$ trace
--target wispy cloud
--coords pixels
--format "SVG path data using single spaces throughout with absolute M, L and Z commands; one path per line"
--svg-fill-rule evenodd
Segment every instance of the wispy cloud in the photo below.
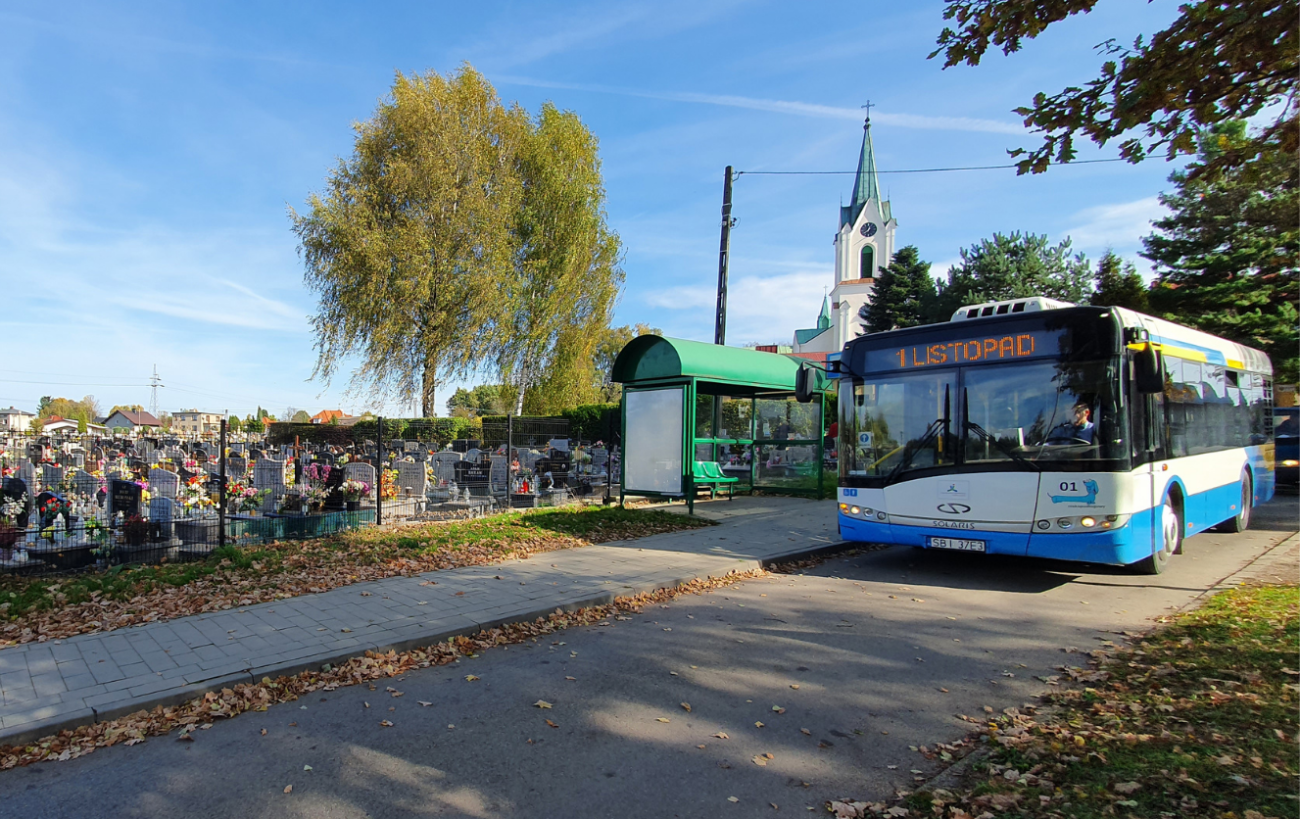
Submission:
M 1142 237 L 1150 233 L 1152 221 L 1162 217 L 1168 212 L 1155 196 L 1150 196 L 1135 201 L 1103 205 L 1086 208 L 1075 213 L 1070 219 L 1074 226 L 1065 231 L 1071 239 L 1074 250 L 1095 253 L 1110 247 L 1121 253 L 1134 250 L 1140 246 Z
M 861 109 L 794 101 L 766 99 L 734 95 L 723 95 L 688 92 L 671 92 L 651 91 L 601 85 L 554 82 L 524 77 L 508 76 L 495 79 L 499 84 L 561 89 L 651 99 L 738 108 L 808 117 L 843 120 L 861 120 L 865 114 Z M 1014 123 L 966 117 L 947 117 L 877 111 L 871 115 L 878 123 L 904 128 L 931 130 L 949 130 L 1014 134 L 1023 134 L 1023 127 Z
M 759 342 L 788 343 L 796 328 L 811 326 L 815 323 L 824 288 L 832 282 L 833 276 L 829 266 L 823 270 L 811 270 L 767 276 L 748 276 L 732 278 L 728 288 L 728 344 Z M 695 313 L 701 318 L 694 325 L 712 327 L 712 322 L 703 320 L 716 308 L 716 289 L 710 285 L 685 285 L 657 289 L 641 297 L 642 304 L 678 313 Z

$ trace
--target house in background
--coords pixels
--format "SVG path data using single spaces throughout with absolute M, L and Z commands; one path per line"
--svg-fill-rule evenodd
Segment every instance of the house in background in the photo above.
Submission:
M 56 415 L 51 415 L 42 422 L 42 432 L 46 434 L 65 433 L 70 434 L 78 432 L 79 422 L 75 419 L 66 418 Z M 85 429 L 89 433 L 103 434 L 107 431 L 104 426 L 88 422 Z
M 219 434 L 221 421 L 224 416 L 220 413 L 201 412 L 195 409 L 177 411 L 172 413 L 172 431 L 198 435 L 209 434 Z
M 11 431 L 28 431 L 32 420 L 36 418 L 35 414 L 26 412 L 12 407 L 5 409 L 0 409 L 0 430 Z
M 312 424 L 328 424 L 332 422 L 337 421 L 345 417 L 344 413 L 340 410 L 323 410 L 310 418 Z
M 151 414 L 145 411 L 136 412 L 123 410 L 117 410 L 108 416 L 104 422 L 104 426 L 111 430 L 121 429 L 136 431 L 157 432 L 161 427 L 160 421 Z

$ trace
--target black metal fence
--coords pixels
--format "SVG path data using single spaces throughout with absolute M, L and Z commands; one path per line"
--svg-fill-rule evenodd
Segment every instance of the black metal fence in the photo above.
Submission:
M 216 549 L 331 534 L 372 523 L 470 518 L 504 509 L 548 506 L 610 496 L 608 475 L 617 475 L 617 446 L 571 439 L 566 419 L 509 417 L 468 425 L 461 419 L 377 419 L 348 426 L 274 423 L 266 434 L 227 434 L 184 437 L 0 436 L 0 468 L 4 475 L 0 504 L 0 572 L 38 574 L 133 563 L 205 559 Z

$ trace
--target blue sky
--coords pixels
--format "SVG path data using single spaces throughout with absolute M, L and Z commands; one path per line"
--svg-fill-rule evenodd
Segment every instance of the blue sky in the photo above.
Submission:
M 410 414 L 411 408 L 346 394 L 344 378 L 331 387 L 309 380 L 315 359 L 308 318 L 314 310 L 287 217 L 351 150 L 353 122 L 368 118 L 398 72 L 453 71 L 466 60 L 493 81 L 501 97 L 535 111 L 546 99 L 578 113 L 600 139 L 610 225 L 624 239 L 626 282 L 615 322 L 647 322 L 676 337 L 712 340 L 722 169 L 852 171 L 861 139 L 862 103 L 873 102 L 873 138 L 881 171 L 1007 163 L 1006 149 L 1036 145 L 1011 109 L 1096 75 L 1096 43 L 1156 32 L 1178 13 L 1173 1 L 1102 0 L 1092 14 L 1059 24 L 1011 58 L 995 54 L 973 70 L 925 59 L 943 25 L 940 2 L 788 3 L 728 0 L 562 3 L 104 3 L 32 4 L 1 0 L 0 13 L 0 404 L 33 410 L 40 395 L 96 396 L 102 404 L 149 403 L 148 377 L 155 364 L 162 378 L 160 410 L 346 409 Z M 897 245 L 915 244 L 938 273 L 958 259 L 959 250 L 1001 231 L 1045 233 L 1096 259 L 1108 246 L 1147 269 L 1136 255 L 1173 166 L 1159 161 L 1056 167 L 1043 176 L 1017 177 L 1012 170 L 882 176 L 898 224 Z M 735 185 L 728 343 L 788 342 L 793 329 L 810 325 L 833 278 L 832 237 L 852 176 L 741 176 Z M 1079 158 L 1114 157 L 1117 149 L 1087 146 Z

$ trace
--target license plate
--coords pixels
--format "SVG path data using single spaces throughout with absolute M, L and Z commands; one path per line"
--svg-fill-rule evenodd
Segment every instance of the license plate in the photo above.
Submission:
M 986 552 L 986 541 L 943 537 L 929 537 L 927 545 L 931 548 L 937 548 L 963 551 Z

